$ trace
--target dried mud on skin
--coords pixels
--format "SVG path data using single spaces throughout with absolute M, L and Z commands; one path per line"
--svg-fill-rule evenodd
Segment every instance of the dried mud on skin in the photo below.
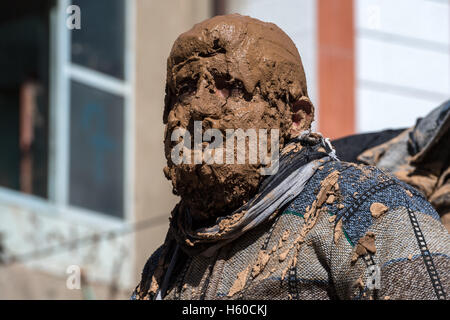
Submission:
M 193 217 L 199 221 L 205 221 L 230 212 L 244 204 L 248 199 L 256 193 L 262 178 L 259 169 L 264 165 L 259 162 L 250 165 L 246 151 L 246 164 L 184 164 L 176 165 L 171 162 L 171 151 L 178 142 L 171 142 L 171 133 L 178 128 L 188 129 L 193 139 L 193 121 L 202 121 L 202 129 L 217 129 L 222 133 L 225 144 L 226 129 L 264 129 L 275 128 L 279 129 L 279 145 L 282 150 L 286 140 L 295 136 L 301 131 L 308 128 L 313 117 L 314 109 L 308 97 L 305 77 L 300 56 L 292 40 L 276 25 L 236 14 L 216 17 L 195 25 L 192 29 L 180 35 L 174 44 L 167 62 L 167 75 L 164 120 L 166 125 L 165 138 L 165 152 L 168 166 L 163 170 L 166 176 L 172 183 L 174 193 L 181 196 L 190 209 Z

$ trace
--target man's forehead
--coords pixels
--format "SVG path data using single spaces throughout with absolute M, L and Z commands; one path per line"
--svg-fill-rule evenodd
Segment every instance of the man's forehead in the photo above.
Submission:
M 219 16 L 209 19 L 197 24 L 190 30 L 180 35 L 175 42 L 171 52 L 175 64 L 194 54 L 198 54 L 202 56 L 208 56 L 220 51 L 225 53 L 231 49 L 235 51 L 248 49 L 248 44 L 255 45 L 263 45 L 264 40 L 271 44 L 289 52 L 292 56 L 299 57 L 297 49 L 291 39 L 278 27 L 275 24 L 261 21 L 247 16 L 242 16 L 238 14 L 230 14 L 232 15 Z
M 185 78 L 198 79 L 200 75 L 227 75 L 228 79 L 239 80 L 247 92 L 253 93 L 258 85 L 262 94 L 267 97 L 272 96 L 285 97 L 294 102 L 303 96 L 307 96 L 306 81 L 300 56 L 294 43 L 282 30 L 272 23 L 268 23 L 252 18 L 234 14 L 235 15 L 218 16 L 195 25 L 192 29 L 180 35 L 175 42 L 167 62 L 167 82 L 169 95 L 176 94 L 176 88 Z
M 188 61 L 180 66 L 175 68 L 174 72 L 176 85 L 178 85 L 187 78 L 197 78 L 201 75 L 205 75 L 207 73 L 212 76 L 221 75 L 228 75 L 228 69 L 225 54 L 217 54 L 212 56 L 194 60 Z

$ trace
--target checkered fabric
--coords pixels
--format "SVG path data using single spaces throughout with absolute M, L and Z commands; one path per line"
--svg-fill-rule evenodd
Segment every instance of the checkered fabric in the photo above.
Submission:
M 329 161 L 316 171 L 302 192 L 273 220 L 249 231 L 231 243 L 223 247 L 212 257 L 182 255 L 176 266 L 164 299 L 447 299 L 450 286 L 450 235 L 442 224 L 437 213 L 420 192 L 390 175 L 374 167 L 336 161 Z M 161 250 L 157 250 L 148 261 L 142 276 L 141 285 L 136 288 L 133 298 L 154 298 L 142 290 L 152 277 Z M 326 184 L 331 174 L 338 177 L 332 190 Z M 372 248 L 362 242 L 368 237 L 374 239 Z M 378 204 L 383 210 L 374 212 L 374 204 Z M 326 201 L 318 199 L 326 195 Z

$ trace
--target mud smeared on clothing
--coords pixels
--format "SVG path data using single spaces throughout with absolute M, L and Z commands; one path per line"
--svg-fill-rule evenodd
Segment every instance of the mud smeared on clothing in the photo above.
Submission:
M 371 214 L 374 218 L 378 218 L 383 214 L 387 212 L 389 208 L 385 205 L 381 203 L 377 202 L 375 202 L 370 206 L 370 210 Z
M 358 288 L 363 289 L 365 286 L 363 281 L 361 277 L 359 277 L 355 282 L 355 286 L 360 287 Z
M 439 214 L 448 231 L 450 231 L 450 179 L 447 178 L 450 171 L 450 154 L 448 144 L 450 137 L 450 103 L 446 101 L 423 118 L 419 118 L 414 126 L 403 131 L 395 137 L 384 143 L 364 151 L 356 159 L 368 165 L 375 165 L 394 174 L 397 178 L 421 191 Z M 406 194 L 412 198 L 414 194 L 405 189 Z
M 304 216 L 305 221 L 297 237 L 287 251 L 283 252 L 279 257 L 279 261 L 284 261 L 292 248 L 294 252 L 293 255 L 290 259 L 287 267 L 283 270 L 281 278 L 284 279 L 289 268 L 296 266 L 299 252 L 302 245 L 305 241 L 308 233 L 315 225 L 318 219 L 321 214 L 326 214 L 328 208 L 324 205 L 329 195 L 333 194 L 339 189 L 338 187 L 339 171 L 332 171 L 321 183 L 316 199 L 313 202 L 311 206 Z
M 235 294 L 241 291 L 244 287 L 246 282 L 247 276 L 250 270 L 250 266 L 247 266 L 243 271 L 239 272 L 235 281 L 229 291 L 228 296 L 228 297 L 232 297 Z
M 336 224 L 334 229 L 334 233 L 333 238 L 335 244 L 337 244 L 339 240 L 343 233 L 343 229 L 342 224 L 343 222 L 341 218 Z
M 360 239 L 359 240 L 356 246 L 354 254 L 351 260 L 352 263 L 356 262 L 359 257 L 365 255 L 369 253 L 374 254 L 376 253 L 375 239 L 375 235 L 374 233 L 369 231 Z
M 269 260 L 270 256 L 265 250 L 261 250 L 258 255 L 257 261 L 252 270 L 252 277 L 256 277 L 258 275 L 263 271 Z

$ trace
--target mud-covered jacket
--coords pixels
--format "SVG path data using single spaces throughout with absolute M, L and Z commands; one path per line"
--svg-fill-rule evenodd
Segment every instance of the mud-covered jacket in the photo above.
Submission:
M 333 145 L 337 148 L 337 156 L 342 160 L 376 166 L 395 175 L 399 179 L 409 184 L 422 192 L 437 211 L 446 227 L 450 232 L 450 99 L 433 110 L 423 118 L 419 118 L 414 126 L 404 130 L 387 130 L 378 132 L 355 135 L 333 141 Z
M 284 208 L 275 219 L 261 225 L 221 248 L 211 257 L 182 255 L 174 269 L 167 291 L 162 299 L 447 299 L 450 288 L 450 235 L 442 224 L 437 213 L 420 192 L 393 176 L 375 167 L 336 161 L 324 162 L 309 180 L 302 193 Z M 148 284 L 154 275 L 162 248 L 160 248 L 149 259 L 144 269 L 141 282 L 136 289 L 133 298 L 153 298 L 142 291 L 148 289 Z

